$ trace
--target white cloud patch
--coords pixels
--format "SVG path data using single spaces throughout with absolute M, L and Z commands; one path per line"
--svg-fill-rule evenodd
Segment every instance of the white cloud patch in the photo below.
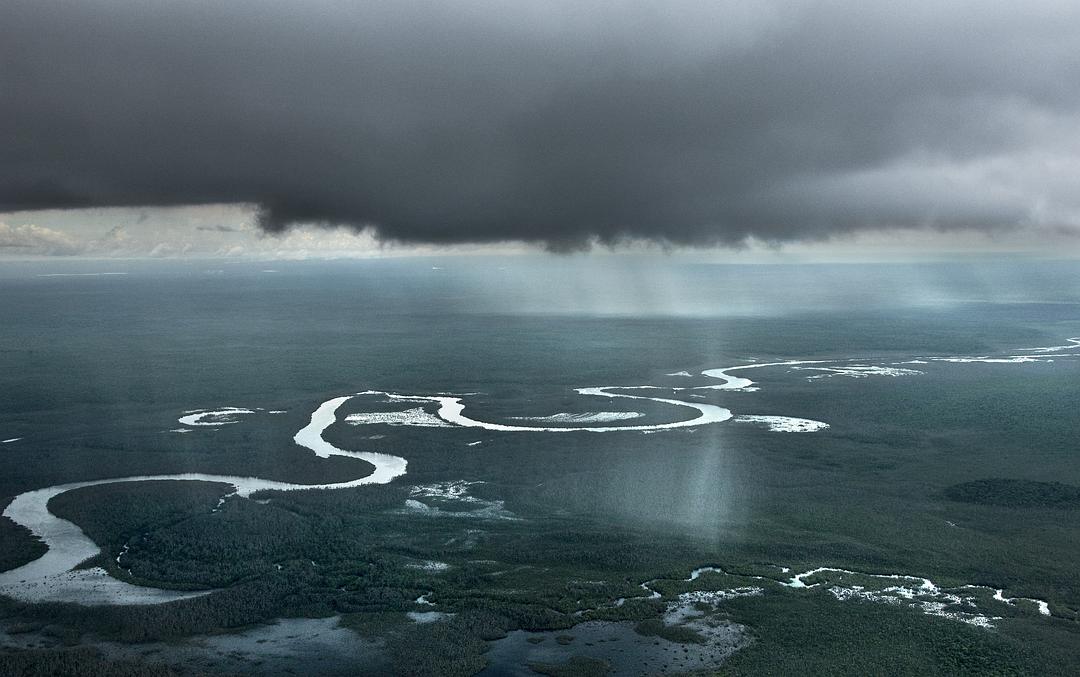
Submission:
M 0 255 L 15 256 L 55 255 L 64 256 L 79 254 L 84 249 L 78 241 L 66 233 L 32 224 L 25 224 L 17 226 L 12 226 L 4 222 L 0 222 Z
M 525 249 L 519 245 L 409 245 L 379 241 L 372 231 L 358 231 L 348 228 L 329 228 L 312 225 L 300 226 L 280 235 L 269 235 L 255 227 L 256 213 L 250 205 L 199 205 L 201 206 L 58 210 L 0 213 L 0 259 L 15 259 L 51 256 L 81 256 L 89 258 L 209 258 L 263 260 L 287 260 L 382 257 L 390 256 L 467 253 L 515 253 Z

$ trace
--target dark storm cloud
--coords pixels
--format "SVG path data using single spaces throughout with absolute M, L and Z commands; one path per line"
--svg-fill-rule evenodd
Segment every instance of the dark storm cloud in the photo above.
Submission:
M 587 240 L 639 237 L 689 244 L 736 243 L 751 235 L 777 241 L 820 237 L 855 229 L 902 226 L 1001 228 L 1036 222 L 1071 228 L 1080 212 L 1080 6 L 1075 3 L 919 2 L 493 2 L 170 2 L 10 0 L 0 10 L 0 210 L 77 206 L 248 203 L 258 206 L 262 227 L 275 232 L 300 221 L 374 228 L 385 238 L 436 243 L 517 239 L 566 248 Z

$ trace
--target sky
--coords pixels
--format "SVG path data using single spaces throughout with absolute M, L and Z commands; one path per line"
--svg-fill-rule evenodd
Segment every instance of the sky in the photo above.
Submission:
M 129 0 L 11 0 L 0 5 L 0 257 L 296 258 L 498 252 L 681 252 L 727 260 L 861 260 L 993 253 L 1080 258 L 1080 4 L 1074 2 L 858 1 L 449 0 L 442 2 L 263 1 L 146 3 Z

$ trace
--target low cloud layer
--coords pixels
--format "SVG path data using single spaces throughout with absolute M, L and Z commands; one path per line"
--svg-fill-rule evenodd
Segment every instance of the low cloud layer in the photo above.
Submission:
M 84 253 L 84 245 L 63 232 L 33 224 L 23 224 L 16 227 L 0 221 L 0 258 L 31 256 L 69 256 Z
M 520 240 L 560 248 L 633 237 L 690 245 L 739 244 L 749 237 L 770 241 L 812 240 L 852 231 L 898 227 L 1009 229 L 1031 226 L 1070 230 L 1080 227 L 1080 5 L 1068 2 L 772 2 L 456 1 L 441 3 L 236 2 L 145 3 L 128 0 L 12 0 L 0 10 L 0 211 L 74 207 L 243 203 L 257 206 L 262 228 L 277 232 L 303 222 L 376 229 L 381 238 L 406 242 L 451 243 Z

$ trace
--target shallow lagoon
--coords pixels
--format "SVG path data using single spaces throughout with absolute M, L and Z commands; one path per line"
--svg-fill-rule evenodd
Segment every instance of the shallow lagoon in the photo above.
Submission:
M 603 661 L 609 665 L 613 675 L 651 675 L 663 672 L 683 672 L 713 669 L 721 665 L 724 659 L 748 641 L 743 629 L 732 625 L 725 640 L 706 645 L 675 643 L 659 637 L 642 636 L 634 631 L 633 623 L 586 622 L 576 626 L 570 630 L 538 633 L 515 631 L 506 638 L 493 642 L 487 656 L 491 666 L 480 673 L 481 677 L 495 677 L 501 675 L 524 677 L 538 674 L 529 667 L 530 663 L 554 665 L 565 664 L 576 655 Z

